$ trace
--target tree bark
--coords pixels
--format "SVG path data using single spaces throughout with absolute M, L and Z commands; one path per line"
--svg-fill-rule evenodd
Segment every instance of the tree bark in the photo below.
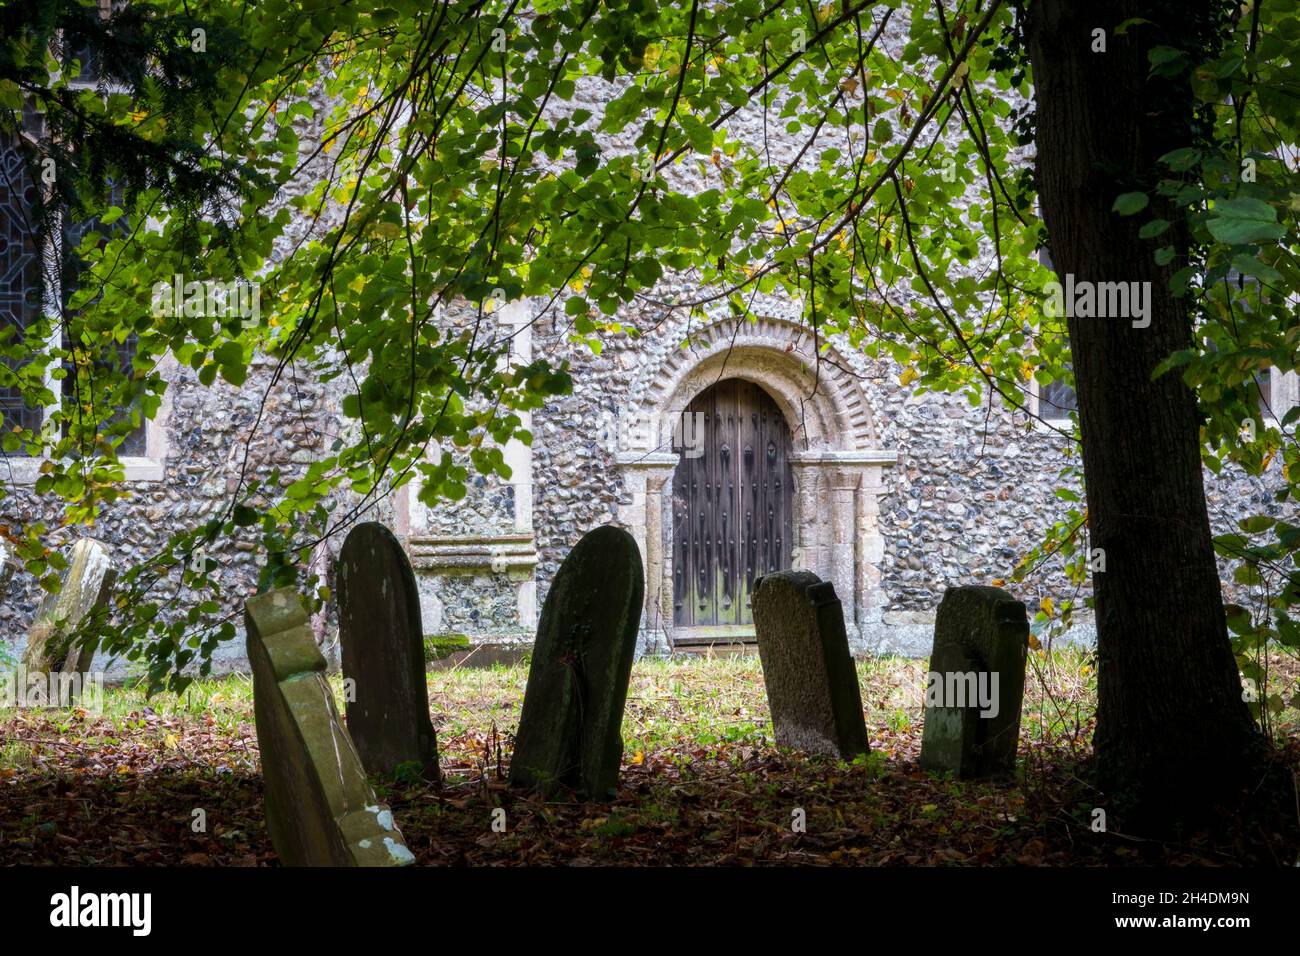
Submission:
M 1170 276 L 1187 262 L 1188 236 L 1175 226 L 1156 241 L 1139 239 L 1138 229 L 1154 215 L 1178 224 L 1181 213 L 1155 196 L 1145 212 L 1124 218 L 1111 211 L 1116 195 L 1155 186 L 1158 156 L 1196 141 L 1192 90 L 1182 80 L 1150 79 L 1147 52 L 1155 44 L 1202 50 L 1224 26 L 1216 0 L 1157 2 L 1031 0 L 1025 24 L 1035 92 L 1038 190 L 1053 262 L 1062 283 L 1070 272 L 1077 282 L 1149 282 L 1150 326 L 1141 329 L 1124 317 L 1068 319 L 1080 422 L 1091 547 L 1105 551 L 1105 571 L 1093 574 L 1098 642 L 1098 710 L 1094 742 L 1099 785 L 1107 797 L 1112 830 L 1167 833 L 1207 823 L 1265 783 L 1276 798 L 1278 783 L 1267 771 L 1266 746 L 1248 711 L 1229 641 L 1203 483 L 1199 417 L 1194 395 L 1176 372 L 1151 380 L 1157 363 L 1193 341 L 1188 301 L 1171 295 Z M 1173 242 L 1179 255 L 1163 268 L 1152 258 L 1156 247 Z M 1115 35 L 1120 22 L 1139 17 L 1152 22 Z M 1095 29 L 1105 30 L 1106 52 L 1093 52 Z

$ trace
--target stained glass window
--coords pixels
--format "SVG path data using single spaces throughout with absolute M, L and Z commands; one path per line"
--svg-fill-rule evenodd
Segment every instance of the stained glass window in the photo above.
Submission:
M 42 293 L 41 274 L 43 245 L 35 215 L 38 199 L 38 190 L 28 146 L 20 139 L 0 133 L 0 327 L 15 327 L 8 342 L 20 341 L 26 329 L 40 313 Z M 64 230 L 60 279 L 62 304 L 66 307 L 81 270 L 81 262 L 72 253 L 86 233 L 94 229 L 105 235 L 127 231 L 126 217 L 107 227 L 93 220 L 75 224 Z M 19 426 L 35 430 L 41 427 L 44 410 L 27 406 L 18 386 L 0 386 L 0 428 Z M 146 455 L 146 436 L 143 422 L 125 437 L 118 448 L 119 455 L 140 456 Z M 133 335 L 100 362 L 116 361 L 122 368 L 130 368 L 137 344 Z M 18 368 L 18 361 L 2 359 L 11 368 Z M 120 205 L 123 197 L 114 195 L 114 202 Z
M 20 341 L 26 329 L 39 314 L 41 306 L 41 245 L 35 215 L 38 200 L 37 185 L 30 166 L 31 158 L 26 145 L 19 139 L 0 132 L 0 328 L 9 327 L 16 329 L 6 341 L 12 343 Z M 0 413 L 3 417 L 2 427 L 9 429 L 17 426 L 39 430 L 44 412 L 26 405 L 18 386 L 0 386 Z M 5 359 L 5 365 L 16 369 L 18 362 Z
M 124 215 L 106 227 L 97 219 L 90 219 L 68 225 L 63 234 L 63 261 L 61 267 L 62 304 L 66 311 L 70 297 L 77 287 L 82 268 L 82 261 L 74 254 L 86 235 L 93 231 L 103 236 L 105 242 L 110 237 L 120 237 L 129 233 L 128 218 Z M 95 357 L 94 367 L 105 368 L 114 362 L 123 372 L 131 369 L 136 349 L 136 337 L 132 335 L 111 351 L 107 350 Z M 116 451 L 122 456 L 144 456 L 146 452 L 146 439 L 144 421 L 125 436 Z M 121 187 L 113 187 L 111 195 L 112 204 L 121 207 L 125 201 Z M 121 408 L 112 420 L 121 421 L 129 412 Z M 73 374 L 73 367 L 68 363 L 65 389 Z M 70 345 L 65 338 L 64 348 Z
M 1049 420 L 1067 419 L 1070 413 L 1077 410 L 1077 398 L 1074 388 L 1062 380 L 1058 379 L 1040 387 L 1038 404 L 1040 417 Z

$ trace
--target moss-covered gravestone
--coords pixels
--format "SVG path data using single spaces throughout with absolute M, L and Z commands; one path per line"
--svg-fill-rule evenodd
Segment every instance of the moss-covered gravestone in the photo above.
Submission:
M 587 533 L 564 560 L 544 601 L 510 771 L 511 785 L 536 787 L 547 793 L 557 785 L 569 786 L 592 798 L 604 798 L 616 789 L 622 752 L 621 724 L 644 595 L 644 578 L 639 550 L 632 536 L 622 529 L 607 525 Z
M 960 778 L 988 778 L 1014 773 L 1023 696 L 1029 629 L 1025 605 L 1004 590 L 988 586 L 963 586 L 946 590 L 936 616 L 934 644 L 927 675 L 921 765 L 926 770 L 951 771 Z
M 76 646 L 72 643 L 76 630 L 95 612 L 107 609 L 116 577 L 107 551 L 101 543 L 91 538 L 81 538 L 72 547 L 59 593 L 45 595 L 29 631 L 22 663 L 27 674 L 88 674 L 93 660 L 96 646 Z
M 315 642 L 302 601 L 292 588 L 283 588 L 251 598 L 245 605 L 248 657 L 253 670 L 255 719 L 264 782 L 267 822 L 271 840 L 282 863 L 288 866 L 403 866 L 414 861 L 387 807 L 380 804 L 368 781 L 351 739 L 343 726 L 325 678 L 326 663 Z
M 846 635 L 842 606 L 831 584 L 806 571 L 788 571 L 764 575 L 755 582 L 752 605 L 762 668 L 777 744 L 799 750 L 850 759 L 869 750 L 859 686 Z
M 338 558 L 336 576 L 342 667 L 345 679 L 347 727 L 367 772 L 388 776 L 400 765 L 417 765 L 428 780 L 438 780 L 438 760 L 435 733 L 430 719 L 425 672 L 425 653 L 415 576 L 400 542 L 386 527 L 373 521 L 357 525 L 347 536 Z

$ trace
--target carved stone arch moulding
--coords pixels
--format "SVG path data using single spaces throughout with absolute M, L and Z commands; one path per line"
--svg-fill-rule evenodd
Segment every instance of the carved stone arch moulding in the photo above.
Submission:
M 879 525 L 879 496 L 884 490 L 883 469 L 897 462 L 897 452 L 880 447 L 876 416 L 851 366 L 834 347 L 818 349 L 811 333 L 796 320 L 764 317 L 752 322 L 716 321 L 691 330 L 688 344 L 682 347 L 680 334 L 648 346 L 645 365 L 630 389 L 628 414 L 638 427 L 619 429 L 620 445 L 614 452 L 628 494 L 619 518 L 637 539 L 646 560 L 647 585 L 642 637 L 644 652 L 663 653 L 694 638 L 685 628 L 673 628 L 672 477 L 681 456 L 673 441 L 673 427 L 693 398 L 718 381 L 736 377 L 758 384 L 773 398 L 791 428 L 792 440 L 794 564 L 832 581 L 844 607 L 846 627 L 856 651 L 865 651 L 864 631 L 880 621 L 882 603 L 880 588 L 884 544 Z

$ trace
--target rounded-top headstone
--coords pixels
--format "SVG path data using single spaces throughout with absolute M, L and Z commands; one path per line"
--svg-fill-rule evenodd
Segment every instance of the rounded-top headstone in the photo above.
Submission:
M 644 597 L 644 576 L 640 553 L 634 538 L 622 528 L 605 525 L 586 534 L 563 561 L 543 604 L 510 771 L 511 784 L 548 790 L 559 783 L 593 797 L 603 797 L 616 788 L 622 752 L 621 723 Z
M 418 764 L 425 778 L 438 779 L 437 742 L 429 715 L 423 636 L 415 576 L 400 541 L 381 523 L 368 522 L 357 525 L 347 536 L 337 561 L 336 580 L 347 724 L 365 768 L 371 773 L 388 775 L 401 765 Z

